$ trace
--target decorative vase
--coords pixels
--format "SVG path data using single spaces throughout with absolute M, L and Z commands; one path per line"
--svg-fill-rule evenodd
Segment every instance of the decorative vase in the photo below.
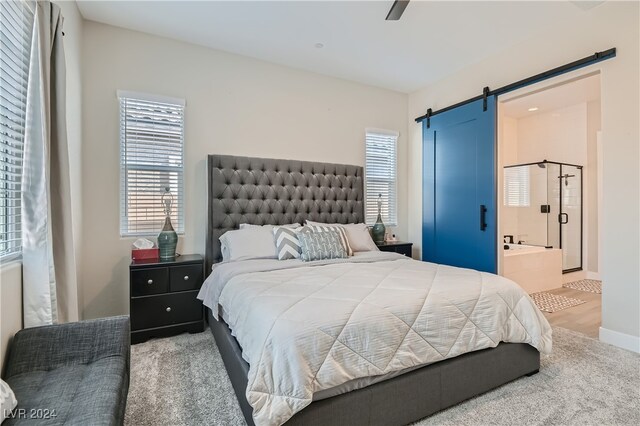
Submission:
M 386 228 L 382 220 L 381 215 L 381 207 L 382 205 L 381 194 L 379 194 L 378 203 L 378 214 L 376 222 L 372 228 L 372 238 L 376 244 L 384 243 L 384 239 Z
M 176 248 L 178 237 L 172 225 L 170 217 L 166 216 L 164 225 L 162 230 L 157 238 L 159 251 L 159 256 L 161 260 L 170 260 L 175 258 L 176 252 Z

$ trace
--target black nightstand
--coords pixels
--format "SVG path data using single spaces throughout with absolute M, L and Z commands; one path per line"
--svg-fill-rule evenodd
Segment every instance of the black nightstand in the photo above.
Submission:
M 403 242 L 399 241 L 387 241 L 389 242 L 378 243 L 376 244 L 379 250 L 389 252 L 394 252 L 405 255 L 405 256 L 412 257 L 412 243 Z
M 130 268 L 130 309 L 131 343 L 137 343 L 142 342 L 152 337 L 164 337 L 186 332 L 201 332 L 204 328 L 204 319 L 202 302 L 196 298 L 204 278 L 204 264 L 202 255 L 183 255 L 169 261 L 132 261 Z

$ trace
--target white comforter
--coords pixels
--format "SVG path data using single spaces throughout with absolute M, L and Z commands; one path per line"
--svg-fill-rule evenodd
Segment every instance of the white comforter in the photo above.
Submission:
M 552 342 L 550 325 L 525 292 L 514 282 L 496 275 L 412 260 L 394 253 L 371 252 L 345 260 L 314 262 L 262 260 L 234 262 L 215 267 L 198 296 L 217 316 L 220 309 L 243 350 L 243 355 L 250 365 L 246 396 L 252 407 L 256 425 L 280 425 L 312 402 L 313 394 L 362 377 L 390 374 L 446 359 L 468 352 L 497 346 L 500 341 L 527 343 L 544 353 L 550 352 Z

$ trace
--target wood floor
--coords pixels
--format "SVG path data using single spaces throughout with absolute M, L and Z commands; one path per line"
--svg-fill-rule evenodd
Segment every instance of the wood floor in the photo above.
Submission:
M 551 325 L 561 327 L 585 334 L 591 337 L 598 338 L 601 321 L 601 294 L 598 294 L 565 288 L 550 290 L 549 293 L 577 299 L 584 300 L 586 303 L 556 312 L 552 313 L 543 312 Z

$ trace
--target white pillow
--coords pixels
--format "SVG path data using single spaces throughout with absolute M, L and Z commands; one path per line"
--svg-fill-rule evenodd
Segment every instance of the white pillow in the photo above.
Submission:
M 17 401 L 13 392 L 7 383 L 0 379 L 0 423 L 9 417 L 10 413 L 17 405 Z
M 255 259 L 277 259 L 277 253 L 275 241 L 272 230 L 272 226 L 251 227 L 237 230 L 226 231 L 220 238 L 223 261 L 231 261 Z
M 323 225 L 326 226 L 339 226 L 345 229 L 349 245 L 354 252 L 373 251 L 378 251 L 378 248 L 372 239 L 368 228 L 365 223 L 349 224 L 326 224 L 318 222 L 308 221 L 307 219 L 306 224 L 313 226 Z
M 229 261 L 230 257 L 229 250 L 225 243 L 221 240 L 223 239 L 219 239 L 221 243 L 221 247 L 222 261 L 225 262 Z
M 276 225 L 272 225 L 268 224 L 264 225 L 259 225 L 253 224 L 243 223 L 238 225 L 240 230 L 247 229 L 257 229 L 255 228 L 269 229 L 271 233 L 276 226 Z M 226 239 L 224 242 L 220 237 L 222 260 L 223 262 L 230 261 L 231 257 L 230 252 L 229 254 L 229 249 L 226 244 Z M 302 226 L 298 223 L 282 225 L 277 225 L 278 226 L 283 226 L 289 228 L 296 229 Z

